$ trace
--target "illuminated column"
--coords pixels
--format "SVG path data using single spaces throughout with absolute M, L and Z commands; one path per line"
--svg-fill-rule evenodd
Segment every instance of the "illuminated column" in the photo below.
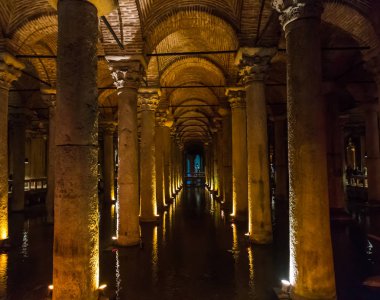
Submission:
M 115 57 L 107 56 L 114 81 L 116 87 L 118 92 L 118 169 L 117 230 L 116 243 L 120 246 L 131 246 L 138 245 L 140 241 L 139 212 L 139 166 L 137 108 L 137 92 L 144 70 L 144 60 L 140 57 Z
M 21 71 L 24 67 L 24 65 L 18 61 L 8 53 L 0 53 L 0 63 L 1 67 L 0 74 L 0 164 L 1 168 L 0 177 L 0 247 L 5 243 L 8 236 L 8 100 L 9 90 L 13 82 L 21 75 Z
M 53 299 L 79 299 L 94 300 L 98 299 L 99 273 L 99 226 L 98 197 L 98 123 L 97 72 L 98 14 L 97 6 L 87 1 L 69 0 L 60 0 L 58 7 L 57 93 L 56 124 L 55 140 L 56 144 L 55 171 L 54 236 L 53 269 L 53 282 L 54 288 Z M 102 1 L 102 10 L 106 7 L 109 1 Z M 110 11 L 101 10 L 98 15 L 104 15 Z M 50 0 L 56 5 L 58 1 Z
M 213 172 L 212 170 L 213 176 L 213 191 L 215 192 L 215 196 L 219 195 L 219 183 L 218 164 L 218 135 L 217 128 L 215 128 L 215 130 L 213 134 L 212 150 L 213 156 L 212 154 L 213 160 L 212 166 Z
M 164 169 L 165 163 L 164 142 L 166 114 L 165 112 L 156 112 L 156 123 L 155 150 L 156 174 L 156 187 L 157 209 L 160 213 L 166 205 L 165 190 L 165 182 Z
M 223 152 L 223 179 L 224 201 L 228 209 L 231 209 L 232 199 L 232 149 L 231 116 L 230 111 L 228 115 L 223 116 L 223 132 L 222 143 L 223 147 L 221 148 Z
M 288 199 L 288 174 L 287 151 L 287 122 L 286 115 L 282 117 L 275 117 L 273 121 L 274 121 L 275 150 L 275 197 L 276 201 L 284 201 Z
M 300 2 L 295 0 L 289 1 L 275 0 L 274 4 L 276 9 L 280 12 L 282 24 L 285 30 L 287 50 L 288 132 L 290 231 L 290 280 L 292 287 L 292 299 L 314 299 L 325 300 L 336 299 L 334 268 L 333 262 L 330 229 L 326 153 L 326 139 L 324 107 L 324 102 L 321 96 L 321 66 L 320 17 L 323 9 L 321 1 L 309 0 Z
M 380 157 L 379 134 L 379 123 L 378 112 L 373 108 L 366 112 L 366 140 L 367 158 L 366 160 L 368 176 L 368 201 L 371 203 L 379 203 L 380 199 Z
M 26 153 L 25 149 L 26 139 L 26 133 L 27 115 L 21 112 L 19 113 L 12 114 L 12 118 L 11 122 L 12 126 L 11 131 L 11 143 L 13 155 L 13 189 L 11 205 L 11 209 L 13 212 L 22 211 L 24 210 L 25 202 L 25 163 Z
M 209 186 L 209 144 L 210 143 L 206 142 L 204 144 L 204 152 L 205 172 L 205 182 L 208 188 Z
M 103 137 L 104 147 L 103 145 L 104 153 L 104 165 L 103 169 L 104 187 L 104 200 L 107 202 L 115 200 L 114 179 L 115 168 L 114 159 L 115 155 L 114 146 L 114 138 L 115 126 L 111 123 L 104 128 Z
M 238 53 L 236 60 L 240 70 L 240 75 L 245 86 L 246 90 L 247 135 L 248 179 L 248 213 L 249 229 L 248 227 L 250 241 L 260 244 L 272 243 L 272 228 L 269 177 L 269 162 L 268 147 L 267 124 L 267 116 L 265 96 L 265 80 L 270 61 L 277 49 L 272 48 L 241 48 Z
M 170 184 L 171 188 L 171 192 L 172 198 L 174 198 L 176 194 L 175 183 L 175 171 L 174 173 L 175 167 L 175 144 L 174 140 L 175 136 L 175 133 L 172 129 L 171 133 L 170 146 L 170 156 L 171 166 L 170 170 L 171 176 L 171 180 Z
M 245 93 L 243 89 L 235 88 L 229 88 L 227 93 L 231 107 L 232 115 L 232 187 L 233 193 L 232 218 L 238 220 L 247 220 L 248 214 L 248 183 L 247 178 L 248 174 L 247 163 L 247 136 L 246 131 L 247 127 L 246 116 L 246 110 Z
M 225 197 L 224 192 L 224 182 L 223 161 L 223 146 L 224 148 L 223 141 L 223 130 L 222 125 L 223 124 L 219 123 L 219 129 L 217 133 L 217 152 L 218 162 L 217 166 L 218 180 L 218 195 L 220 199 L 221 202 L 224 202 Z
M 43 101 L 48 105 L 49 113 L 49 125 L 48 148 L 48 157 L 47 180 L 47 194 L 45 203 L 47 216 L 47 223 L 53 224 L 54 220 L 54 204 L 55 182 L 55 158 L 56 154 L 55 137 L 55 133 L 56 123 L 55 119 L 56 113 L 56 89 L 43 89 L 41 90 Z
M 171 181 L 171 175 L 170 168 L 171 170 L 170 149 L 170 128 L 173 124 L 174 123 L 168 121 L 167 120 L 166 125 L 163 129 L 163 139 L 162 144 L 163 142 L 164 162 L 164 182 L 165 198 L 165 202 L 170 204 L 171 200 L 171 191 L 170 187 Z
M 155 139 L 155 111 L 159 102 L 159 91 L 156 89 L 141 89 L 139 92 L 139 103 L 141 110 L 141 116 L 142 126 L 141 130 L 140 161 L 140 197 L 141 201 L 140 208 L 140 220 L 143 222 L 148 222 L 157 221 L 156 184 Z

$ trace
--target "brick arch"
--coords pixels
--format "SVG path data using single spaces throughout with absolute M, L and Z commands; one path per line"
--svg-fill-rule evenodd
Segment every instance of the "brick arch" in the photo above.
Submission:
M 181 10 L 173 14 L 169 14 L 157 19 L 151 29 L 144 32 L 146 39 L 146 52 L 150 53 L 158 46 L 164 47 L 164 43 L 170 43 L 165 47 L 170 48 L 173 44 L 171 40 L 165 40 L 165 38 L 176 32 L 181 31 L 183 32 L 188 31 L 190 35 L 192 35 L 198 39 L 200 35 L 209 33 L 209 44 L 212 45 L 219 50 L 226 49 L 233 49 L 238 47 L 238 41 L 235 30 L 231 24 L 216 16 L 196 8 L 192 8 L 185 11 Z M 174 42 L 182 42 L 178 40 Z
M 351 35 L 357 42 L 363 46 L 368 46 L 372 49 L 380 49 L 379 37 L 376 33 L 370 20 L 356 9 L 349 5 L 335 2 L 326 2 L 324 5 L 324 11 L 322 15 L 322 21 L 339 28 L 345 32 Z

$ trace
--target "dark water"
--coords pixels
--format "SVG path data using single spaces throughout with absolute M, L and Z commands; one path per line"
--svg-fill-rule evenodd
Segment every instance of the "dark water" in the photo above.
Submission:
M 274 206 L 274 243 L 269 246 L 248 246 L 245 235 L 246 224 L 230 224 L 226 217 L 228 213 L 223 211 L 218 203 L 203 188 L 192 188 L 181 192 L 176 201 L 162 216 L 160 225 L 142 224 L 141 229 L 143 240 L 142 247 L 116 249 L 111 246 L 112 237 L 115 233 L 115 207 L 103 206 L 100 223 L 100 283 L 107 284 L 106 293 L 112 294 L 118 299 L 246 299 L 269 300 L 275 299 L 272 288 L 278 285 L 280 280 L 288 277 L 288 223 L 287 208 L 285 204 Z M 47 286 L 51 283 L 53 227 L 43 223 L 41 214 L 33 211 L 26 216 L 19 214 L 11 215 L 10 236 L 13 247 L 9 252 L 0 254 L 0 299 L 44 299 L 47 293 Z M 379 245 L 370 244 L 360 226 L 351 224 L 333 223 L 332 232 L 338 296 L 338 300 L 359 300 L 380 299 L 371 292 L 363 289 L 360 284 L 363 279 L 380 271 L 379 264 L 380 256 L 377 250 Z

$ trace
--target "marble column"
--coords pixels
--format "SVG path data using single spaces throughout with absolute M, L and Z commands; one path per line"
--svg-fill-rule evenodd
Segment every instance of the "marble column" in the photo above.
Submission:
M 0 53 L 0 63 L 1 67 L 0 74 L 0 164 L 1 168 L 0 177 L 0 247 L 5 244 L 8 238 L 8 102 L 9 90 L 13 82 L 18 79 L 21 74 L 21 70 L 25 67 L 22 63 L 18 62 L 14 57 L 7 53 Z
M 53 299 L 79 299 L 94 300 L 98 299 L 99 275 L 99 222 L 98 199 L 98 118 L 97 67 L 98 13 L 102 15 L 108 12 L 98 10 L 96 6 L 88 1 L 68 0 L 60 0 L 58 7 L 58 39 L 57 62 L 57 97 L 55 143 L 56 143 L 55 170 L 54 233 L 53 268 L 53 282 L 54 288 Z
M 124 57 L 108 56 L 105 58 L 109 61 L 111 73 L 118 93 L 118 186 L 117 205 L 117 223 L 116 244 L 120 246 L 133 246 L 140 244 L 140 235 L 139 214 L 140 210 L 139 193 L 139 156 L 138 145 L 137 92 L 144 71 L 145 61 L 140 57 Z
M 213 141 L 212 145 L 213 147 L 212 151 L 213 161 L 212 167 L 213 171 L 212 170 L 214 182 L 213 187 L 214 195 L 217 196 L 219 195 L 220 190 L 219 186 L 220 182 L 219 182 L 218 163 L 218 133 L 216 128 L 215 131 L 213 135 Z
M 12 196 L 11 207 L 11 211 L 16 212 L 20 212 L 24 210 L 25 206 L 25 169 L 26 147 L 26 135 L 27 115 L 21 112 L 21 113 L 12 114 L 11 127 L 11 143 L 13 155 L 12 154 L 13 162 L 13 191 Z
M 170 123 L 170 127 L 166 125 L 163 129 L 163 139 L 164 163 L 164 185 L 165 201 L 167 204 L 171 202 L 171 196 L 172 198 L 170 186 L 171 182 L 171 175 L 170 168 L 171 170 L 170 149 L 170 128 L 172 124 L 173 123 Z M 168 125 L 168 123 L 165 124 Z
M 139 103 L 141 111 L 141 118 L 142 124 L 141 133 L 140 156 L 141 157 L 140 164 L 140 221 L 147 222 L 157 221 L 158 217 L 157 211 L 156 190 L 156 171 L 155 138 L 155 111 L 157 108 L 159 101 L 159 91 L 156 89 L 141 89 L 139 92 Z
M 320 19 L 323 8 L 321 1 L 309 0 L 300 2 L 294 0 L 290 1 L 274 0 L 274 6 L 280 13 L 280 19 L 285 30 L 287 54 L 288 134 L 290 235 L 290 278 L 292 299 L 314 299 L 325 300 L 336 299 L 335 280 L 330 229 L 326 152 L 326 134 L 325 127 L 324 102 L 321 96 L 321 62 Z
M 366 124 L 366 138 L 367 160 L 366 158 L 368 185 L 368 199 L 369 203 L 379 203 L 380 199 L 380 156 L 379 133 L 379 122 L 378 113 L 374 107 L 366 112 L 365 116 Z
M 224 198 L 225 206 L 231 211 L 232 197 L 232 141 L 231 114 L 223 116 L 223 135 L 222 140 L 223 148 L 222 146 L 223 156 L 223 182 Z
M 112 123 L 105 126 L 103 133 L 103 141 L 104 159 L 103 157 L 104 163 L 103 169 L 104 189 L 104 199 L 107 203 L 115 200 L 114 178 L 115 170 L 115 158 L 114 141 L 114 137 L 115 127 Z
M 155 147 L 155 151 L 156 173 L 156 191 L 157 205 L 157 209 L 160 214 L 165 206 L 166 208 L 165 185 L 165 177 L 164 173 L 165 159 L 164 146 L 165 148 L 164 142 L 166 114 L 165 112 L 156 112 L 156 126 Z
M 54 204 L 55 182 L 55 165 L 56 148 L 55 144 L 56 120 L 56 89 L 42 89 L 41 92 L 43 100 L 48 107 L 49 111 L 49 122 L 48 145 L 48 156 L 47 179 L 47 194 L 45 202 L 46 212 L 46 219 L 47 223 L 52 224 L 54 221 Z
M 265 94 L 265 81 L 270 60 L 277 51 L 273 48 L 241 48 L 237 53 L 236 61 L 240 69 L 241 82 L 245 85 L 246 91 L 247 134 L 248 180 L 248 229 L 250 241 L 259 244 L 267 244 L 272 242 L 272 232 L 271 211 L 270 194 L 269 171 L 268 139 L 267 130 L 267 116 Z
M 233 194 L 231 218 L 240 222 L 248 219 L 248 187 L 247 150 L 247 135 L 246 131 L 247 127 L 246 116 L 246 112 L 245 91 L 240 88 L 231 88 L 227 90 L 227 94 L 231 106 L 232 116 L 232 188 Z
M 281 116 L 279 117 L 274 117 L 273 121 L 274 121 L 275 150 L 275 197 L 276 201 L 288 201 L 288 169 L 287 146 L 287 121 L 286 116 Z

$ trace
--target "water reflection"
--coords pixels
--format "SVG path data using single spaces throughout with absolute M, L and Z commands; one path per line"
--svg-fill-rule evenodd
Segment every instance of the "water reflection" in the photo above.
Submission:
M 153 285 L 156 286 L 158 281 L 158 229 L 156 225 L 153 229 L 152 248 L 152 273 Z
M 8 254 L 4 253 L 1 253 L 0 256 L 0 299 L 5 299 L 7 294 L 7 290 L 8 270 Z
M 22 241 L 21 253 L 23 257 L 24 258 L 28 258 L 29 254 L 28 255 L 29 241 L 29 220 L 28 220 L 24 223 L 24 227 Z
M 116 288 L 116 299 L 118 300 L 120 299 L 121 285 L 122 280 L 121 279 L 120 268 L 119 253 L 116 249 L 115 254 L 115 270 Z

